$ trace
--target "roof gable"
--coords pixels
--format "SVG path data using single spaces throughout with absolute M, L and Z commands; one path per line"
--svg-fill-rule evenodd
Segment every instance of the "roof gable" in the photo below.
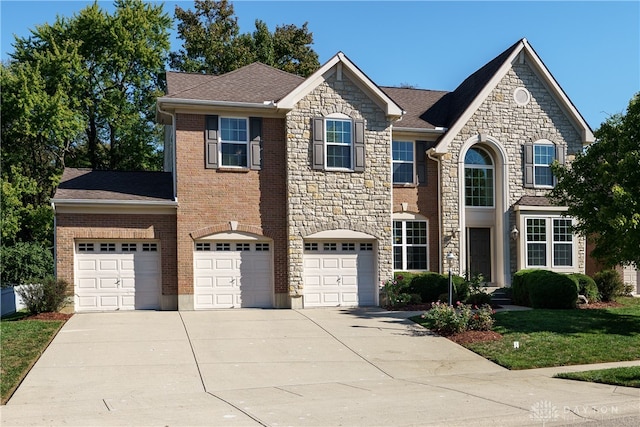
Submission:
M 403 111 L 398 105 L 352 62 L 341 52 L 339 52 L 327 62 L 277 103 L 279 109 L 289 110 L 293 109 L 296 104 L 330 76 L 335 73 L 348 73 L 354 83 L 377 103 L 387 116 L 396 117 L 402 117 Z
M 595 138 L 589 126 L 536 53 L 526 39 L 521 39 L 466 79 L 452 92 L 446 95 L 425 114 L 425 119 L 432 122 L 437 122 L 449 129 L 435 148 L 435 153 L 447 153 L 449 144 L 507 73 L 518 58 L 527 58 L 532 68 L 539 76 L 550 92 L 563 109 L 580 134 L 584 143 L 594 142 Z

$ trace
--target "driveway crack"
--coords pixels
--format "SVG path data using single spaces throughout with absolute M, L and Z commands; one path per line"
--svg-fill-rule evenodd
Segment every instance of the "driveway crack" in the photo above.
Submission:
M 183 317 L 181 312 L 178 312 L 189 344 L 198 373 L 202 387 L 204 392 L 206 392 L 206 386 L 203 375 L 201 370 L 196 356 L 194 347 Z

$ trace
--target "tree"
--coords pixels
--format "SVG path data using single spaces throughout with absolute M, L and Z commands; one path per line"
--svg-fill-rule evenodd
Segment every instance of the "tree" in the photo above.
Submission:
M 617 114 L 607 119 L 595 133 L 596 142 L 587 148 L 585 152 L 577 155 L 575 160 L 567 167 L 556 164 L 552 167 L 558 179 L 558 184 L 550 195 L 554 200 L 568 207 L 568 215 L 577 219 L 576 232 L 593 240 L 596 247 L 591 255 L 610 266 L 619 264 L 640 266 L 640 195 L 640 92 L 631 99 L 625 114 Z
M 272 34 L 264 21 L 255 20 L 255 32 L 240 34 L 237 19 L 234 14 L 233 5 L 226 0 L 195 0 L 195 10 L 185 10 L 176 5 L 175 16 L 178 21 L 178 37 L 183 40 L 183 48 L 170 54 L 170 67 L 181 71 L 214 74 L 223 74 L 257 61 L 285 71 L 307 77 L 319 68 L 318 55 L 311 47 L 313 43 L 313 36 L 305 22 L 301 28 L 291 24 L 278 26 Z

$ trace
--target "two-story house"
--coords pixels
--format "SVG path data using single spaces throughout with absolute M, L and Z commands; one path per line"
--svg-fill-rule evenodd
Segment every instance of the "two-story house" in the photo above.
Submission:
M 119 172 L 66 169 L 53 201 L 56 212 L 56 274 L 74 284 L 75 310 L 148 309 L 182 310 L 242 307 L 300 307 L 378 305 L 379 285 L 398 271 L 447 271 L 446 255 L 455 255 L 454 273 L 481 274 L 495 286 L 508 286 L 515 270 L 536 267 L 565 272 L 585 270 L 585 244 L 571 230 L 572 219 L 562 215 L 566 208 L 551 205 L 545 195 L 555 182 L 549 165 L 555 160 L 565 162 L 594 139 L 592 131 L 525 38 L 520 40 L 470 76 L 452 92 L 378 86 L 341 52 L 306 79 L 257 63 L 220 76 L 167 72 L 167 94 L 157 100 L 157 118 L 166 127 L 164 172 Z

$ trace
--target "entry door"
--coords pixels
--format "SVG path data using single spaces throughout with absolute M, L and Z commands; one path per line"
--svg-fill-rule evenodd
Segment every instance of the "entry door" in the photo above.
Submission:
M 472 277 L 481 273 L 484 277 L 485 281 L 490 282 L 491 280 L 491 228 L 468 228 L 468 255 L 467 266 L 468 274 Z

